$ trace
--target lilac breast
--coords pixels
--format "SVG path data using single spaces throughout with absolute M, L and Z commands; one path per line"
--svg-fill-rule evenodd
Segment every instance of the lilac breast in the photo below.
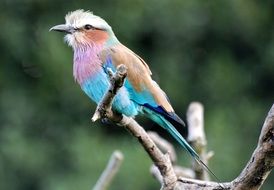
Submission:
M 74 77 L 77 82 L 81 85 L 87 80 L 91 77 L 96 75 L 102 68 L 101 67 L 102 62 L 99 57 L 98 55 L 100 52 L 102 48 L 101 47 L 93 46 L 92 47 L 82 48 L 75 49 L 74 54 L 73 74 Z
M 80 85 L 82 89 L 91 99 L 97 103 L 100 101 L 110 85 L 108 77 L 102 67 L 102 62 L 98 56 L 102 48 L 95 47 L 89 47 L 89 49 L 83 50 L 84 49 L 75 50 L 74 54 L 74 58 L 73 73 L 75 79 Z M 137 115 L 139 106 L 129 99 L 130 97 L 128 91 L 125 87 L 122 87 L 114 99 L 113 103 L 113 107 L 115 110 L 128 116 L 132 116 Z

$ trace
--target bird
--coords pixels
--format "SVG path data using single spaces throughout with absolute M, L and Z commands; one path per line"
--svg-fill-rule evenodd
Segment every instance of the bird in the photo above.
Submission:
M 73 63 L 73 76 L 76 81 L 91 100 L 98 104 L 103 97 L 110 85 L 108 74 L 108 69 L 115 71 L 118 66 L 122 64 L 127 67 L 127 76 L 124 85 L 120 89 L 114 99 L 112 105 L 112 110 L 130 117 L 134 117 L 139 114 L 147 117 L 169 132 L 174 139 L 200 164 L 209 172 L 217 178 L 207 165 L 202 161 L 197 153 L 177 130 L 173 125 L 185 126 L 184 122 L 175 112 L 166 94 L 155 81 L 151 77 L 152 73 L 146 62 L 139 56 L 120 42 L 113 32 L 112 28 L 103 18 L 83 9 L 79 9 L 68 13 L 65 17 L 65 24 L 53 26 L 49 31 L 56 31 L 65 33 L 64 39 L 73 50 L 74 54 Z

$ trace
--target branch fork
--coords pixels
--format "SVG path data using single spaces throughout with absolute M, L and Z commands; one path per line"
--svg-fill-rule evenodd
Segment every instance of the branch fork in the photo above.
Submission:
M 153 137 L 150 135 L 132 118 L 113 112 L 111 108 L 113 100 L 119 89 L 123 86 L 127 73 L 127 68 L 123 65 L 119 65 L 115 73 L 110 70 L 108 72 L 110 80 L 110 87 L 98 105 L 92 119 L 93 122 L 101 118 L 106 118 L 122 126 L 130 132 L 133 136 L 137 138 L 152 160 L 158 169 L 158 178 L 162 185 L 162 190 L 170 190 L 174 189 L 179 190 L 196 190 L 200 189 L 207 190 L 228 189 L 239 190 L 247 190 L 245 189 L 256 190 L 260 188 L 274 166 L 274 103 L 268 115 L 262 128 L 257 147 L 254 152 L 250 160 L 239 176 L 230 182 L 224 183 L 205 181 L 207 178 L 203 172 L 199 175 L 197 174 L 200 170 L 196 171 L 196 177 L 200 175 L 202 180 L 190 179 L 181 177 L 177 177 L 176 173 L 171 161 L 174 159 L 174 154 L 172 157 L 172 151 L 169 151 L 165 154 L 156 146 L 152 139 Z M 205 154 L 201 156 L 204 161 L 210 159 L 213 153 L 211 152 L 206 152 L 205 148 L 206 144 L 205 136 L 202 135 L 197 142 L 200 142 L 201 150 L 200 155 Z M 194 108 L 196 106 L 199 104 L 194 104 Z M 188 138 L 192 140 L 193 136 Z M 190 108 L 189 113 L 192 112 Z M 200 120 L 196 118 L 195 121 Z
M 94 122 L 99 119 L 104 118 L 110 119 L 112 121 L 122 126 L 130 132 L 133 136 L 137 138 L 151 158 L 163 177 L 163 181 L 162 188 L 164 190 L 172 190 L 177 180 L 177 177 L 173 169 L 169 155 L 170 154 L 163 154 L 160 150 L 155 144 L 143 128 L 132 118 L 113 112 L 111 108 L 113 100 L 119 89 L 123 86 L 127 73 L 127 68 L 123 65 L 119 65 L 115 73 L 109 70 L 108 74 L 110 79 L 110 86 L 108 90 L 98 105 L 92 119 L 93 123 Z

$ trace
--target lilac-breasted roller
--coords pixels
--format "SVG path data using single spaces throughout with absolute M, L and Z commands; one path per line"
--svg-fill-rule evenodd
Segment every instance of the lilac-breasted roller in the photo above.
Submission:
M 127 77 L 124 86 L 118 92 L 113 101 L 112 108 L 116 111 L 127 116 L 133 117 L 139 114 L 144 115 L 151 119 L 169 132 L 186 150 L 190 155 L 208 170 L 208 168 L 201 160 L 198 155 L 175 128 L 172 123 L 176 123 L 184 127 L 184 122 L 176 115 L 166 95 L 156 82 L 151 77 L 151 72 L 148 66 L 144 60 L 121 43 L 116 37 L 112 29 L 105 20 L 88 11 L 77 10 L 67 14 L 65 18 L 66 24 L 54 26 L 49 30 L 52 30 L 66 33 L 65 40 L 73 49 L 74 53 L 73 76 L 82 89 L 91 99 L 97 103 L 100 101 L 110 85 L 107 73 L 108 67 L 114 71 L 118 65 L 123 64 L 127 67 Z

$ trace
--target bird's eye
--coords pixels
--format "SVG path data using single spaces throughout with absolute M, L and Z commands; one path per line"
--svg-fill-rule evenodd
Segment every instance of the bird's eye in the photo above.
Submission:
M 91 25 L 88 24 L 84 26 L 84 29 L 89 30 L 95 28 Z

